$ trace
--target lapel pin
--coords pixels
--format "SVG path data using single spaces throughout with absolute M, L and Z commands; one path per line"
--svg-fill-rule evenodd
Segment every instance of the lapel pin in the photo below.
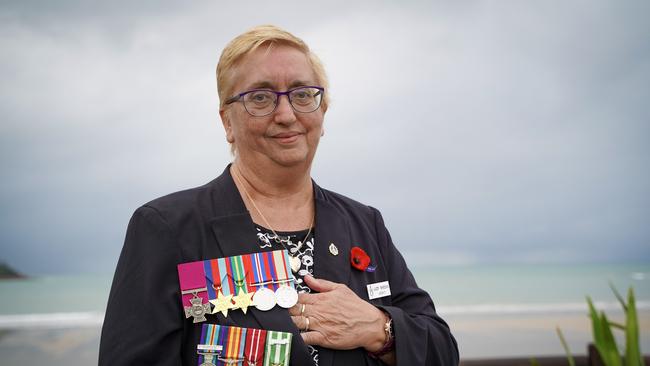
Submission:
M 331 255 L 336 256 L 339 254 L 339 250 L 338 249 L 334 243 L 330 243 L 329 247 L 329 251 Z
M 365 251 L 359 247 L 356 246 L 351 249 L 350 261 L 352 266 L 356 269 L 361 271 L 370 272 L 374 272 L 376 269 L 376 265 L 371 265 L 371 259 Z

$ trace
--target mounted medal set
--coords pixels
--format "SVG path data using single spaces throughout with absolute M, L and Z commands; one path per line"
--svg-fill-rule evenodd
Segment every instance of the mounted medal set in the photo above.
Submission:
M 221 313 L 226 318 L 229 311 L 239 309 L 246 314 L 248 307 L 252 306 L 262 311 L 267 311 L 273 308 L 276 304 L 284 308 L 289 308 L 297 304 L 298 296 L 295 286 L 295 279 L 292 275 L 290 257 L 286 249 L 273 251 L 178 264 L 178 270 L 182 302 L 186 318 L 193 317 L 194 323 L 206 321 L 205 315 Z
M 270 331 L 259 329 L 217 325 L 213 324 L 202 324 L 201 340 L 197 348 L 199 366 L 236 365 L 259 366 L 288 366 L 290 357 L 292 334 L 284 332 Z

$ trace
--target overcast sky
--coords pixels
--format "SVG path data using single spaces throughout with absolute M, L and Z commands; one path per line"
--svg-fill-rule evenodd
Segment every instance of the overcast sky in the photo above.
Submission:
M 380 209 L 398 247 L 410 258 L 442 265 L 493 262 L 575 262 L 650 261 L 650 21 L 650 1 L 392 1 L 263 2 L 81 1 L 0 1 L 0 171 L 0 259 L 28 273 L 112 272 L 115 266 L 130 215 L 138 206 L 161 195 L 205 183 L 221 173 L 230 157 L 218 113 L 214 69 L 222 48 L 232 38 L 256 24 L 274 23 L 304 39 L 322 59 L 330 76 L 332 105 L 325 118 L 325 131 L 312 172 L 318 184 Z

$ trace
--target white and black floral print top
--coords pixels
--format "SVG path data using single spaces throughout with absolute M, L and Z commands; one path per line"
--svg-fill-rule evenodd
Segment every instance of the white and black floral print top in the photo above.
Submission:
M 311 293 L 311 289 L 304 283 L 304 275 L 313 275 L 314 255 L 314 230 L 306 230 L 291 232 L 276 232 L 277 236 L 269 229 L 256 225 L 258 241 L 261 249 L 267 248 L 282 249 L 287 249 L 291 256 L 299 258 L 301 265 L 299 271 L 294 274 L 296 281 L 295 285 L 298 293 Z M 318 351 L 315 347 L 308 345 L 309 350 L 315 365 L 318 366 Z M 305 237 L 308 233 L 309 231 L 309 236 Z

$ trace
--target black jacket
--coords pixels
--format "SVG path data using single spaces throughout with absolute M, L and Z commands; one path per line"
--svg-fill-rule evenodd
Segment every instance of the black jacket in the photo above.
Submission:
M 110 293 L 100 344 L 99 365 L 112 366 L 175 365 L 198 366 L 196 348 L 200 338 L 201 325 L 185 318 L 180 299 L 180 292 L 176 266 L 180 263 L 260 252 L 253 223 L 227 168 L 223 174 L 206 185 L 159 198 L 137 209 L 130 221 Z M 316 216 L 314 263 L 314 276 L 347 285 L 361 298 L 387 311 L 393 320 L 398 365 L 458 365 L 457 345 L 446 323 L 437 316 L 430 296 L 418 287 L 403 258 L 393 244 L 379 212 L 375 209 L 314 185 Z M 291 355 L 291 365 L 302 366 L 313 365 L 307 348 L 285 309 L 277 307 L 265 313 L 250 307 L 246 316 L 240 311 L 231 311 L 226 319 L 220 314 L 208 316 L 208 322 L 290 332 L 294 334 Z M 344 351 L 321 349 L 319 355 L 320 366 L 343 365 L 379 365 L 361 349 Z M 367 252 L 377 268 L 375 272 L 362 272 L 352 268 L 350 262 L 350 248 L 357 245 Z M 366 285 L 389 280 L 392 296 L 369 300 Z M 330 255 L 328 248 L 331 242 L 339 248 L 339 256 Z

